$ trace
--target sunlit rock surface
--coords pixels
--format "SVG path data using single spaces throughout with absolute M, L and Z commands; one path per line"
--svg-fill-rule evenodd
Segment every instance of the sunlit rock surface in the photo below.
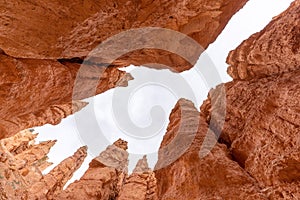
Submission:
M 128 153 L 126 152 L 127 146 L 127 142 L 121 140 L 117 140 L 113 145 L 108 146 L 106 150 L 102 152 L 99 156 L 92 160 L 90 164 L 89 163 L 89 168 L 81 178 L 77 181 L 68 186 L 66 190 L 56 197 L 55 199 L 91 199 L 95 200 L 99 199 L 103 200 L 108 199 L 114 199 L 118 196 L 119 191 L 123 184 L 124 178 L 127 174 L 128 160 Z
M 129 200 L 133 199 L 140 200 L 158 200 L 157 193 L 157 187 L 155 175 L 153 171 L 148 166 L 147 159 L 145 155 L 143 158 L 139 160 L 132 174 L 128 177 L 127 177 L 121 190 L 117 198 L 119 200 Z

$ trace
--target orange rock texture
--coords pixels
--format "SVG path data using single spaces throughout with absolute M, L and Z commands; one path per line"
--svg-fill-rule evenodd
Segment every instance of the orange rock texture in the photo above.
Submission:
M 228 59 L 230 65 L 228 72 L 235 80 L 224 85 L 226 92 L 226 101 L 222 102 L 224 110 L 218 113 L 226 112 L 224 127 L 220 127 L 220 115 L 210 115 L 215 110 L 211 106 L 221 93 L 219 89 L 212 91 L 209 99 L 203 104 L 202 109 L 207 122 L 211 122 L 212 129 L 217 135 L 221 134 L 219 141 L 227 145 L 233 158 L 250 176 L 254 178 L 268 199 L 300 199 L 300 152 L 300 122 L 299 105 L 300 92 L 299 87 L 300 73 L 299 69 L 300 63 L 300 50 L 299 45 L 300 37 L 300 1 L 297 0 L 284 12 L 273 19 L 265 29 L 246 40 L 236 49 L 231 52 Z
M 92 49 L 111 36 L 126 30 L 153 26 L 171 29 L 186 34 L 194 39 L 205 48 L 216 39 L 232 15 L 245 4 L 247 0 L 203 0 L 165 1 L 161 0 L 147 1 L 77 1 L 4 1 L 0 2 L 0 140 L 0 199 L 7 200 L 57 199 L 146 200 L 203 200 L 227 199 L 264 200 L 300 200 L 300 82 L 300 0 L 294 1 L 287 10 L 275 18 L 260 32 L 253 35 L 229 54 L 227 61 L 229 65 L 228 72 L 233 78 L 232 82 L 222 84 L 210 91 L 208 98 L 201 107 L 199 112 L 189 100 L 180 99 L 175 106 L 169 118 L 169 124 L 159 150 L 158 161 L 153 171 L 148 167 L 146 156 L 138 162 L 135 169 L 130 176 L 127 171 L 128 163 L 127 142 L 120 139 L 92 160 L 88 169 L 82 177 L 63 190 L 64 186 L 83 162 L 87 154 L 87 147 L 81 147 L 70 157 L 64 160 L 47 174 L 43 175 L 42 171 L 52 164 L 47 161 L 47 154 L 56 141 L 35 142 L 36 135 L 25 129 L 50 123 L 57 124 L 61 119 L 82 109 L 87 104 L 79 100 L 101 93 L 118 86 L 126 86 L 132 77 L 117 68 L 135 64 L 160 63 L 169 66 L 174 71 L 180 72 L 193 67 L 185 60 L 167 51 L 148 49 L 140 50 L 124 55 L 107 67 L 101 63 L 89 62 L 82 64 L 90 69 L 82 75 L 87 84 L 81 85 L 73 92 L 77 74 L 83 61 Z M 104 76 L 98 77 L 99 72 Z M 97 88 L 92 87 L 96 82 Z
M 118 194 L 121 187 L 123 183 L 123 180 L 127 173 L 128 159 L 128 153 L 126 152 L 127 146 L 127 142 L 121 140 L 117 140 L 113 145 L 107 147 L 107 149 L 94 159 L 93 159 L 89 165 L 89 168 L 81 178 L 80 180 L 75 182 L 68 186 L 68 188 L 55 198 L 58 199 L 91 199 L 95 200 L 100 199 L 115 199 Z
M 249 79 L 281 74 L 290 71 L 299 70 L 300 56 L 300 27 L 299 23 L 300 13 L 300 2 L 297 0 L 292 3 L 289 9 L 277 16 L 260 32 L 256 33 L 246 40 L 235 50 L 230 53 L 226 61 L 231 65 L 228 69 L 228 73 L 235 79 Z
M 48 162 L 47 155 L 50 149 L 55 143 L 55 141 L 48 141 L 37 144 L 35 144 L 35 138 L 37 135 L 32 134 L 30 131 L 26 130 L 20 132 L 12 137 L 1 140 L 1 159 L 0 166 L 1 164 L 0 173 L 0 199 L 6 200 L 15 199 L 53 199 L 53 196 L 60 192 L 67 181 L 71 178 L 73 174 L 81 165 L 87 154 L 87 148 L 85 147 L 80 148 L 74 155 L 64 160 L 47 174 L 43 175 L 41 171 L 52 164 Z
M 72 156 L 64 160 L 47 174 L 43 175 L 42 171 L 53 163 L 47 162 L 48 158 L 47 155 L 56 141 L 46 141 L 35 145 L 35 139 L 37 135 L 28 130 L 25 130 L 20 132 L 12 137 L 1 140 L 1 146 L 0 195 L 0 199 L 6 200 L 15 199 L 25 200 L 40 199 L 96 199 L 121 199 L 125 200 L 134 199 L 140 199 L 157 200 L 156 179 L 153 171 L 149 168 L 145 157 L 138 162 L 133 174 L 129 176 L 127 171 L 128 163 L 127 142 L 120 139 L 110 146 L 97 157 L 90 162 L 88 169 L 80 179 L 71 184 L 63 191 L 63 187 L 81 165 L 87 155 L 87 147 L 80 147 Z M 137 190 L 132 191 L 133 187 Z
M 1 106 L 0 111 L 1 115 L 0 120 L 0 138 L 8 137 L 24 129 L 49 123 L 54 124 L 60 123 L 61 119 L 81 109 L 84 105 L 75 101 L 81 99 L 91 96 L 89 83 L 97 81 L 99 77 L 87 76 L 86 81 L 87 85 L 77 88 L 77 93 L 73 93 L 74 81 L 81 64 L 67 62 L 61 63 L 54 60 L 20 59 L 14 58 L 0 53 L 0 74 L 1 78 L 0 83 L 0 100 Z M 100 78 L 101 83 L 92 94 L 95 95 L 103 92 L 118 85 L 123 86 L 127 85 L 127 80 L 131 79 L 130 75 L 115 68 L 106 69 L 102 67 L 91 66 L 89 74 L 101 71 L 105 71 Z
M 211 140 L 216 140 L 212 132 L 208 132 L 208 126 L 204 119 L 194 106 L 192 102 L 182 99 L 177 103 L 170 116 L 170 123 L 166 134 L 160 148 L 167 146 L 169 150 L 164 151 L 160 151 L 159 158 L 156 168 L 159 168 L 155 173 L 157 180 L 158 193 L 159 199 L 169 200 L 174 199 L 229 199 L 267 199 L 262 193 L 256 181 L 241 167 L 236 162 L 232 160 L 228 150 L 224 144 L 217 143 L 213 148 L 210 153 L 203 158 L 200 157 L 200 150 L 205 138 L 206 134 L 211 134 Z M 184 154 L 171 164 L 165 167 L 161 166 L 167 160 L 173 159 L 174 156 L 178 157 L 179 148 L 175 148 L 182 145 L 187 146 Z M 185 142 L 190 136 L 192 142 Z M 195 135 L 194 128 L 197 128 Z
M 144 49 L 123 56 L 108 68 L 93 62 L 86 62 L 89 66 L 84 79 L 85 83 L 73 93 L 74 85 L 78 71 L 83 61 L 94 48 L 110 37 L 123 31 L 135 28 L 152 27 L 158 27 L 171 29 L 189 35 L 205 48 L 216 39 L 234 13 L 238 11 L 248 0 L 234 0 L 210 1 L 206 0 L 190 1 L 163 1 L 159 0 L 155 1 L 97 1 L 93 0 L 59 1 L 46 2 L 40 1 L 0 1 L 0 101 L 1 105 L 0 112 L 0 138 L 9 137 L 21 130 L 46 123 L 56 124 L 68 113 L 72 113 L 70 105 L 73 100 L 80 100 L 103 92 L 116 86 L 125 86 L 132 77 L 123 71 L 119 71 L 117 67 L 127 66 L 131 64 L 139 65 L 145 63 L 161 63 L 176 71 L 182 71 L 192 67 L 190 63 L 178 56 L 162 50 Z M 54 108 L 60 107 L 62 115 L 53 117 Z M 94 85 L 99 84 L 95 91 Z M 95 75 L 101 73 L 101 77 Z
M 121 189 L 117 198 L 119 200 L 129 200 L 133 199 L 140 200 L 158 200 L 157 193 L 157 185 L 155 175 L 153 171 L 148 167 L 147 159 L 145 155 L 143 158 L 139 160 L 133 172 L 130 176 L 126 178 L 126 181 L 124 181 L 124 184 Z
M 198 0 L 194 1 L 188 0 L 183 1 L 179 0 L 174 0 L 170 1 L 164 0 L 141 0 L 137 1 L 127 0 L 100 1 L 92 0 L 85 1 L 75 0 L 68 0 L 63 2 L 56 0 L 50 3 L 39 0 L 37 1 L 10 2 L 2 1 L 0 4 L 1 9 L 0 40 L 0 48 L 8 55 L 19 58 L 52 59 L 73 58 L 77 57 L 81 58 L 87 56 L 90 51 L 106 39 L 122 31 L 134 28 L 149 27 L 159 27 L 166 28 L 181 32 L 193 38 L 205 48 L 212 42 L 213 42 L 223 29 L 231 16 L 245 4 L 248 0 Z M 132 63 L 129 59 L 126 64 L 127 65 Z M 139 58 L 139 62 L 144 61 Z M 152 54 L 151 51 L 146 54 Z M 149 55 L 143 57 L 146 59 Z

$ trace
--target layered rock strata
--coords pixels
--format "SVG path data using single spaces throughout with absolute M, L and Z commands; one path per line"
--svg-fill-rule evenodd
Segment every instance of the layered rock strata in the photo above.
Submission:
M 166 66 L 172 70 L 177 72 L 189 69 L 193 66 L 181 57 L 164 50 L 143 49 L 129 53 L 120 57 L 108 67 L 106 63 L 84 62 L 89 66 L 80 78 L 84 80 L 73 91 L 77 73 L 83 61 L 94 48 L 110 37 L 123 31 L 136 28 L 157 27 L 165 28 L 180 32 L 194 38 L 199 44 L 205 48 L 215 40 L 233 14 L 239 10 L 248 0 L 235 0 L 209 1 L 205 0 L 193 1 L 180 1 L 176 0 L 168 1 L 98 1 L 60 1 L 46 2 L 38 0 L 17 2 L 11 1 L 0 1 L 0 102 L 2 106 L 0 110 L 0 138 L 9 137 L 23 129 L 48 123 L 57 124 L 66 114 L 72 113 L 69 106 L 73 100 L 80 100 L 103 92 L 117 86 L 126 86 L 131 76 L 116 68 L 133 64 L 137 65 L 148 64 L 153 67 L 158 67 Z M 61 115 L 55 115 L 55 108 L 59 108 Z M 196 61 L 201 51 L 192 59 Z M 160 63 L 165 65 L 153 65 L 149 63 Z
M 277 17 L 262 31 L 253 35 L 242 43 L 239 47 L 231 52 L 228 58 L 229 66 L 229 72 L 235 80 L 222 86 L 226 88 L 226 102 L 222 102 L 226 113 L 224 126 L 220 128 L 220 115 L 210 116 L 213 111 L 212 102 L 219 98 L 219 89 L 212 91 L 210 97 L 202 107 L 202 111 L 205 115 L 207 122 L 212 122 L 211 126 L 217 135 L 221 134 L 220 141 L 227 145 L 232 156 L 249 175 L 255 179 L 269 199 L 300 199 L 300 139 L 300 117 L 299 113 L 300 107 L 299 101 L 300 95 L 299 85 L 300 75 L 299 45 L 300 1 L 296 0 L 287 10 Z
M 229 19 L 247 1 L 186 1 L 96 2 L 92 1 L 82 2 L 53 2 L 31 1 L 21 2 L 5 1 L 0 4 L 1 31 L 0 36 L 1 59 L 0 102 L 2 106 L 0 110 L 0 138 L 13 136 L 0 141 L 0 199 L 167 199 L 285 199 L 289 200 L 300 199 L 300 185 L 299 96 L 300 61 L 299 56 L 299 11 L 300 1 L 296 0 L 285 12 L 275 18 L 265 29 L 246 40 L 235 50 L 231 52 L 227 60 L 230 65 L 228 72 L 235 80 L 222 85 L 211 91 L 208 99 L 198 112 L 191 102 L 183 99 L 177 103 L 170 116 L 170 123 L 160 148 L 159 159 L 154 173 L 149 169 L 144 158 L 138 164 L 133 174 L 128 177 L 126 168 L 128 163 L 127 143 L 121 140 L 110 146 L 91 162 L 88 170 L 81 179 L 71 184 L 66 190 L 61 189 L 79 167 L 87 154 L 85 146 L 73 154 L 44 176 L 41 171 L 50 165 L 46 156 L 55 141 L 47 141 L 36 145 L 34 141 L 36 136 L 27 131 L 17 132 L 23 129 L 47 123 L 57 124 L 64 117 L 81 109 L 85 104 L 77 100 L 98 94 L 116 86 L 125 86 L 131 76 L 115 68 L 132 64 L 161 63 L 172 67 L 173 71 L 183 71 L 191 67 L 186 61 L 165 51 L 145 49 L 122 56 L 109 67 L 90 62 L 90 69 L 83 77 L 90 84 L 79 85 L 78 93 L 72 93 L 76 76 L 83 58 L 95 47 L 109 37 L 126 29 L 155 26 L 179 31 L 192 37 L 200 44 L 205 47 L 217 37 Z M 95 91 L 88 87 L 100 78 L 92 76 L 100 72 L 104 75 Z M 222 101 L 224 95 L 220 88 L 225 88 L 226 101 Z
M 176 105 L 170 116 L 170 122 L 167 131 L 160 148 L 158 161 L 156 166 L 155 175 L 157 179 L 158 197 L 163 200 L 180 199 L 246 199 L 267 199 L 260 189 L 256 181 L 242 168 L 232 159 L 225 145 L 217 143 L 204 158 L 200 157 L 200 150 L 202 145 L 210 146 L 210 144 L 202 144 L 207 134 L 211 135 L 209 142 L 214 144 L 216 139 L 209 129 L 207 124 L 202 116 L 199 118 L 200 114 L 191 102 L 187 100 L 181 99 Z M 179 154 L 177 147 L 182 145 L 186 146 L 182 155 Z M 173 159 L 176 156 L 174 161 L 168 165 L 164 163 L 168 160 Z M 190 137 L 193 139 L 186 143 L 185 140 Z M 166 151 L 161 149 L 167 148 Z
M 8 137 L 13 135 L 24 129 L 42 125 L 49 123 L 54 124 L 60 123 L 61 119 L 82 109 L 87 104 L 78 102 L 77 100 L 89 97 L 103 92 L 116 86 L 127 86 L 127 81 L 131 79 L 131 76 L 125 72 L 112 68 L 90 66 L 88 71 L 82 74 L 87 77 L 81 77 L 86 84 L 77 86 L 76 91 L 74 88 L 74 82 L 79 79 L 76 74 L 80 68 L 80 64 L 67 62 L 62 63 L 51 60 L 17 59 L 0 53 L 0 101 L 1 105 L 0 112 L 0 138 Z M 92 76 L 93 72 L 95 74 L 101 74 L 101 78 L 96 75 Z M 92 88 L 91 84 L 98 87 Z

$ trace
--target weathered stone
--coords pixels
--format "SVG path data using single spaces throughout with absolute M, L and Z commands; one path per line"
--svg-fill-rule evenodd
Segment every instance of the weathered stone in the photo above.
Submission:
M 75 171 L 80 167 L 84 160 L 87 155 L 87 147 L 80 147 L 74 154 L 74 155 L 64 160 L 53 169 L 47 174 L 41 178 L 38 182 L 34 183 L 28 190 L 27 188 L 28 195 L 28 199 L 55 199 L 56 195 L 62 192 L 63 187 L 66 183 L 72 176 Z
M 127 177 L 128 157 L 126 141 L 118 140 L 90 162 L 89 168 L 80 180 L 76 181 L 63 191 L 63 187 L 82 163 L 87 153 L 86 147 L 82 147 L 72 156 L 66 159 L 45 176 L 41 171 L 51 164 L 47 160 L 47 154 L 56 141 L 47 141 L 35 145 L 35 135 L 24 129 L 49 123 L 56 124 L 63 118 L 83 108 L 86 104 L 78 100 L 101 93 L 117 86 L 126 86 L 131 76 L 116 68 L 132 64 L 160 68 L 168 68 L 179 73 L 193 66 L 182 58 L 164 50 L 144 49 L 128 53 L 116 59 L 109 67 L 107 63 L 98 63 L 98 57 L 82 63 L 91 50 L 108 38 L 122 31 L 153 26 L 175 30 L 190 36 L 205 48 L 216 39 L 232 15 L 244 5 L 247 0 L 234 0 L 210 1 L 206 0 L 186 1 L 173 0 L 135 1 L 61 1 L 44 2 L 39 0 L 21 2 L 9 1 L 0 2 L 0 140 L 0 199 L 104 199 L 177 200 L 186 199 L 270 199 L 274 200 L 283 199 L 291 200 L 300 199 L 300 140 L 299 89 L 300 71 L 299 38 L 300 0 L 296 0 L 285 12 L 275 18 L 265 29 L 246 40 L 235 50 L 231 52 L 227 60 L 230 65 L 228 72 L 235 80 L 219 86 L 213 90 L 198 112 L 191 102 L 182 99 L 177 103 L 170 116 L 170 122 L 159 152 L 159 159 L 154 172 L 148 167 L 145 157 L 139 161 L 133 173 Z M 87 67 L 85 71 L 77 76 L 82 66 Z M 74 86 L 79 77 L 83 82 Z M 197 59 L 201 52 L 195 52 Z
M 100 200 L 98 199 L 104 200 L 115 199 L 118 194 L 119 190 L 118 185 L 120 181 L 123 186 L 123 178 L 127 175 L 128 159 L 128 153 L 126 152 L 127 146 L 127 142 L 122 140 L 118 140 L 112 145 L 108 146 L 106 150 L 102 152 L 99 156 L 93 159 L 89 165 L 89 168 L 81 178 L 68 186 L 66 190 L 61 193 L 54 199 L 74 199 L 79 200 L 83 199 Z
M 206 134 L 214 135 L 208 129 L 207 124 L 202 116 L 199 118 L 200 114 L 190 101 L 182 99 L 177 103 L 170 116 L 170 122 L 165 136 L 160 149 L 164 148 L 172 143 L 177 144 L 172 148 L 168 148 L 168 151 L 159 151 L 159 159 L 156 168 L 155 175 L 157 179 L 158 195 L 159 199 L 165 200 L 178 199 L 256 199 L 267 199 L 265 195 L 261 192 L 256 180 L 254 179 L 230 157 L 229 153 L 225 145 L 217 143 L 209 153 L 205 157 L 201 158 L 199 154 Z M 178 150 L 176 147 L 182 145 L 182 139 L 186 137 L 190 137 L 194 135 L 192 141 L 182 156 L 178 157 L 174 162 L 169 165 L 163 165 L 160 163 L 165 163 L 165 160 L 176 155 Z M 214 136 L 209 139 L 213 144 Z M 197 132 L 193 133 L 194 129 Z
M 1 105 L 0 112 L 0 138 L 8 137 L 13 135 L 24 129 L 42 125 L 49 123 L 54 124 L 59 123 L 61 119 L 81 109 L 85 104 L 72 100 L 78 100 L 92 96 L 103 92 L 116 86 L 127 86 L 127 81 L 131 79 L 131 76 L 115 68 L 110 68 L 91 66 L 87 69 L 90 69 L 82 74 L 87 76 L 82 78 L 85 84 L 78 86 L 74 90 L 74 83 L 76 79 L 77 73 L 81 66 L 76 63 L 66 63 L 62 64 L 56 61 L 47 60 L 25 59 L 16 59 L 6 55 L 0 54 L 0 68 L 0 72 L 5 78 L 0 80 L 0 101 Z M 101 78 L 96 75 L 92 76 L 92 73 L 101 74 Z M 91 88 L 93 84 L 96 88 Z
M 227 61 L 230 65 L 227 72 L 235 79 L 250 79 L 256 77 L 264 77 L 272 75 L 276 75 L 295 70 L 299 70 L 300 66 L 300 16 L 300 0 L 295 0 L 287 10 L 275 18 L 261 31 L 253 35 L 242 43 L 238 48 L 229 53 Z
M 218 135 L 221 133 L 220 141 L 228 146 L 231 155 L 249 175 L 255 179 L 269 199 L 300 199 L 299 189 L 300 185 L 300 127 L 299 103 L 300 93 L 299 84 L 300 76 L 299 43 L 299 15 L 300 1 L 296 0 L 287 10 L 277 17 L 261 32 L 253 35 L 229 55 L 228 60 L 231 65 L 229 71 L 235 80 L 223 85 L 226 90 L 226 101 L 222 102 L 222 110 L 216 110 L 211 106 L 213 101 L 219 98 L 221 92 L 217 89 L 212 91 L 210 97 L 202 106 L 202 112 L 213 131 Z M 211 115 L 212 112 L 223 113 L 225 121 L 224 126 L 220 122 L 222 114 Z
M 126 180 L 117 198 L 119 200 L 129 200 L 133 199 L 140 200 L 157 200 L 157 187 L 155 175 L 153 171 L 148 167 L 146 156 L 143 157 L 143 158 L 139 160 L 133 172 Z
M 56 141 L 46 141 L 38 144 L 34 144 L 36 135 L 33 135 L 30 131 L 25 130 L 12 137 L 1 140 L 0 150 L 1 156 L 0 169 L 0 199 L 7 200 L 14 199 L 18 200 L 45 199 L 53 199 L 53 196 L 60 192 L 65 184 L 71 177 L 74 172 L 80 167 L 87 154 L 85 146 L 81 148 L 72 156 L 66 159 L 44 176 L 42 174 L 42 170 L 49 165 L 47 154 Z
M 178 0 L 143 0 L 138 1 L 126 0 L 100 1 L 92 0 L 86 1 L 74 0 L 46 2 L 39 0 L 37 1 L 28 1 L 24 2 L 4 1 L 0 2 L 0 16 L 2 20 L 0 24 L 0 48 L 8 55 L 18 58 L 51 59 L 74 58 L 82 58 L 87 56 L 95 47 L 108 38 L 120 32 L 135 28 L 154 27 L 158 27 L 165 28 L 180 32 L 193 38 L 204 48 L 214 41 L 221 32 L 233 14 L 239 10 L 248 0 L 188 0 L 184 1 Z M 180 71 L 193 67 L 177 55 L 173 55 L 169 52 L 144 49 L 140 51 L 126 55 L 117 62 L 119 66 L 127 66 L 131 64 L 140 65 L 144 63 L 154 63 L 159 62 Z

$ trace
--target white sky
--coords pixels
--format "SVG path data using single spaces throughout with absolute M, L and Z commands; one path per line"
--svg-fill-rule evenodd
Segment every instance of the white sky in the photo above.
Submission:
M 168 123 L 168 118 L 172 108 L 180 97 L 184 97 L 193 101 L 198 109 L 206 97 L 209 89 L 202 76 L 193 69 L 179 74 L 174 74 L 166 70 L 157 70 L 133 67 L 132 66 L 125 69 L 132 74 L 135 80 L 130 81 L 128 88 L 113 89 L 88 100 L 92 104 L 77 114 L 84 116 L 84 113 L 91 109 L 94 110 L 96 116 L 98 129 L 100 128 L 105 138 L 111 143 L 120 138 L 127 140 L 129 142 L 130 164 L 129 168 L 131 169 L 135 166 L 136 162 L 143 154 L 147 154 L 150 165 L 153 167 L 156 161 L 156 154 Z M 196 64 L 199 68 L 211 65 L 207 60 L 208 57 L 212 60 L 221 77 L 223 83 L 232 80 L 226 73 L 227 67 L 225 60 L 230 50 L 234 49 L 244 40 L 254 33 L 259 31 L 265 27 L 273 17 L 277 15 L 286 9 L 293 0 L 250 0 L 243 9 L 238 12 L 230 21 L 222 33 L 213 44 L 212 43 Z M 89 154 L 81 168 L 76 172 L 74 176 L 69 182 L 79 179 L 86 170 L 91 159 L 106 148 L 107 144 L 100 141 L 98 146 L 96 137 L 94 141 L 88 141 L 82 138 L 82 131 L 78 131 L 78 120 L 76 124 L 74 115 L 64 119 L 58 126 L 47 125 L 35 128 L 36 131 L 40 133 L 37 140 L 41 141 L 57 139 L 57 143 L 51 150 L 48 156 L 54 164 L 43 172 L 46 173 L 65 158 L 72 155 L 80 146 L 87 145 L 90 149 Z M 114 113 L 112 109 L 113 101 L 119 97 L 115 95 L 123 92 L 132 94 L 128 100 L 128 113 L 133 123 L 138 127 L 142 128 L 154 123 L 158 119 L 161 126 L 154 136 L 147 138 L 149 139 L 138 138 L 138 134 L 134 134 L 126 133 L 118 121 L 124 119 L 122 113 Z M 161 86 L 169 83 L 160 83 L 157 77 L 167 77 L 179 79 L 180 84 L 176 85 L 167 85 L 168 87 Z M 136 87 L 143 82 L 145 72 L 147 72 L 150 81 L 152 77 L 157 84 L 149 84 L 142 87 Z M 86 131 L 85 136 L 90 137 L 96 132 L 92 125 Z M 152 111 L 160 112 L 164 112 L 161 116 L 162 118 L 151 118 Z M 182 86 L 183 91 L 176 91 Z M 192 91 L 185 92 L 186 87 Z

